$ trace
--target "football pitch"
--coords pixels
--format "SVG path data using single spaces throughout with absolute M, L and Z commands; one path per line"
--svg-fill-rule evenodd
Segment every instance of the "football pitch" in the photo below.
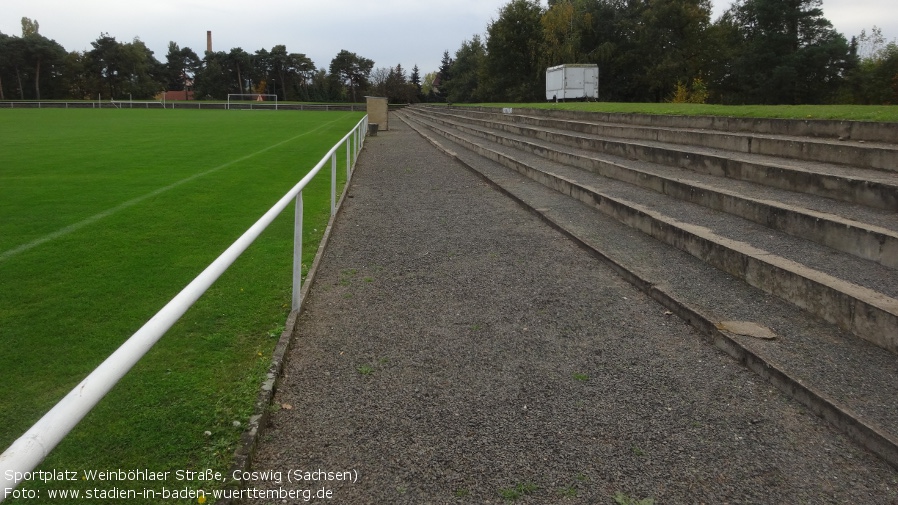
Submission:
M 0 453 L 160 309 L 285 194 L 364 116 L 359 112 L 344 112 L 43 109 L 0 111 L 0 382 Z M 43 463 L 40 468 L 79 471 L 100 470 L 227 470 L 290 308 L 293 230 L 293 207 L 285 211 Z M 330 214 L 330 173 L 328 165 L 304 191 L 304 268 L 310 265 Z M 339 192 L 346 179 L 345 147 L 337 151 Z M 42 489 L 54 486 L 28 481 L 23 487 Z M 121 482 L 119 487 L 142 486 L 140 482 Z M 173 477 L 169 487 L 185 486 Z M 139 498 L 128 503 L 157 503 Z

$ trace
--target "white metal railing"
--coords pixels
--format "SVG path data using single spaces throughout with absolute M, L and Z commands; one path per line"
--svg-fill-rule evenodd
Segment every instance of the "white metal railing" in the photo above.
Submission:
M 235 242 L 144 325 L 6 450 L 0 457 L 0 503 L 17 486 L 112 388 L 149 350 L 274 220 L 292 201 L 296 201 L 294 241 L 293 286 L 292 310 L 298 310 L 301 302 L 302 262 L 302 191 L 330 160 L 331 168 L 331 216 L 336 213 L 337 150 L 345 143 L 347 164 L 346 185 L 349 181 L 367 132 L 368 116 L 365 116 L 346 136 L 334 145 L 315 167 Z

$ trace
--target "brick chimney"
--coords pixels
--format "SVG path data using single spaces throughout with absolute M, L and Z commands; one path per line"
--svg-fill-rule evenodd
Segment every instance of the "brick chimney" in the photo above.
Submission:
M 212 52 L 212 32 L 208 30 L 206 35 L 207 41 L 207 52 Z

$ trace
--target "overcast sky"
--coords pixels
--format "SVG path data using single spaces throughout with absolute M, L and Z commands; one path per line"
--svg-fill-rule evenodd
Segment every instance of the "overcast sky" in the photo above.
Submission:
M 437 69 L 444 50 L 453 55 L 464 40 L 485 32 L 488 24 L 509 0 L 447 0 L 435 2 L 418 0 L 280 0 L 251 1 L 239 0 L 154 0 L 136 3 L 112 0 L 0 0 L 0 32 L 11 35 L 21 35 L 21 17 L 28 17 L 39 22 L 41 34 L 60 43 L 67 51 L 86 50 L 104 32 L 124 43 L 138 37 L 164 62 L 169 40 L 190 48 L 201 56 L 206 47 L 206 31 L 212 30 L 214 50 L 227 51 L 238 46 L 251 53 L 263 48 L 270 50 L 274 45 L 285 44 L 289 52 L 305 53 L 320 68 L 326 68 L 342 48 L 374 60 L 375 68 L 401 65 L 409 71 L 417 63 L 422 75 Z M 893 0 L 823 0 L 824 16 L 848 38 L 877 25 L 889 42 L 898 38 L 898 11 Z M 730 5 L 731 0 L 713 0 L 715 18 Z

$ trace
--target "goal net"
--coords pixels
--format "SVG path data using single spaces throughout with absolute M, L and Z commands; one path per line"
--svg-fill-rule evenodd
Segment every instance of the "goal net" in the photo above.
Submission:
M 248 93 L 250 94 L 228 94 L 227 108 L 241 110 L 264 109 L 277 109 L 278 102 L 278 98 L 276 94 Z

